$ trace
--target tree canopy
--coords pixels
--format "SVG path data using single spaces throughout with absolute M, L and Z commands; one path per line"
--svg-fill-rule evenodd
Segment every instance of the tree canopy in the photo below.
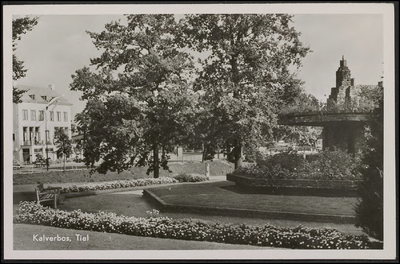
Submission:
M 173 15 L 127 15 L 127 24 L 120 21 L 114 21 L 105 25 L 105 29 L 102 33 L 87 32 L 93 40 L 94 45 L 103 52 L 100 57 L 91 59 L 91 65 L 96 67 L 95 71 L 86 66 L 72 75 L 73 81 L 70 85 L 71 90 L 78 90 L 83 92 L 82 99 L 88 99 L 89 101 L 84 111 L 77 118 L 84 136 L 85 163 L 93 165 L 96 161 L 102 161 L 97 170 L 104 173 L 108 170 L 113 170 L 121 171 L 133 165 L 149 165 L 149 171 L 154 171 L 154 177 L 158 177 L 161 166 L 167 169 L 166 154 L 173 146 L 181 141 L 190 130 L 190 120 L 192 119 L 194 96 L 190 89 L 187 76 L 193 69 L 192 56 L 180 48 L 179 44 L 175 38 L 178 27 Z M 163 151 L 159 161 L 159 150 Z
M 272 129 L 276 124 L 277 110 L 282 103 L 291 101 L 300 91 L 298 87 L 299 82 L 290 71 L 291 66 L 301 67 L 301 59 L 311 50 L 299 41 L 300 33 L 290 26 L 291 16 L 283 14 L 249 15 L 241 14 L 214 15 L 207 14 L 200 15 L 187 15 L 182 22 L 182 30 L 181 37 L 188 47 L 206 55 L 206 59 L 201 59 L 202 67 L 196 80 L 194 89 L 203 91 L 203 99 L 213 117 L 206 119 L 213 129 L 209 131 L 209 137 L 223 141 L 227 152 L 232 156 L 236 167 L 240 166 L 243 147 L 265 141 L 271 135 Z
M 154 171 L 154 177 L 158 177 L 159 166 L 167 169 L 167 153 L 177 144 L 186 144 L 200 139 L 209 150 L 212 145 L 223 148 L 235 163 L 236 167 L 240 165 L 243 147 L 256 145 L 272 136 L 272 129 L 276 124 L 279 106 L 283 103 L 290 103 L 301 91 L 301 82 L 291 73 L 290 67 L 301 67 L 301 60 L 310 50 L 299 41 L 300 33 L 290 26 L 291 15 L 187 15 L 179 21 L 172 15 L 126 15 L 126 21 L 114 21 L 105 25 L 105 30 L 100 33 L 88 32 L 96 48 L 102 51 L 101 56 L 91 59 L 91 65 L 78 70 L 72 76 L 71 90 L 83 91 L 82 100 L 89 100 L 86 108 L 77 118 L 84 140 L 85 158 L 87 165 L 102 162 L 96 169 L 101 172 L 112 170 L 120 171 L 134 165 L 145 166 Z M 200 54 L 199 64 L 194 63 L 193 54 Z
M 26 16 L 26 17 L 14 19 L 12 21 L 12 48 L 13 52 L 14 52 L 16 51 L 17 41 L 21 40 L 22 35 L 26 34 L 27 32 L 32 30 L 34 26 L 36 26 L 38 22 L 38 17 L 30 17 Z M 26 76 L 27 69 L 24 68 L 23 60 L 18 60 L 17 55 L 13 53 L 13 80 L 17 80 Z M 20 103 L 20 99 L 22 95 L 25 91 L 17 88 L 13 86 L 13 103 Z

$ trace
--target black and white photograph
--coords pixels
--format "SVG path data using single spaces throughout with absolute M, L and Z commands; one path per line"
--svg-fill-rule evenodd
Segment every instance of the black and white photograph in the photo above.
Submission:
M 395 90 L 395 5 L 390 3 L 350 4 L 270 4 L 211 4 L 182 2 L 171 4 L 103 4 L 3 5 L 3 12 L 3 186 L 4 260 L 68 259 L 129 260 L 294 260 L 309 259 L 332 260 L 397 260 L 397 226 L 395 140 Z

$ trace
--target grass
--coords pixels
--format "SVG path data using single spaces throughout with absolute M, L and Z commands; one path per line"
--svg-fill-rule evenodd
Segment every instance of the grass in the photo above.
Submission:
M 14 173 L 13 178 L 13 185 L 35 184 L 39 181 L 46 184 L 59 183 L 97 182 L 120 180 L 127 180 L 153 177 L 153 174 L 148 175 L 146 174 L 147 168 L 141 167 L 134 167 L 129 170 L 124 171 L 119 174 L 116 172 L 109 172 L 105 174 L 95 173 L 91 175 L 89 169 L 78 170 L 56 171 L 44 171 L 30 174 Z M 180 173 L 195 174 L 205 174 L 205 163 L 197 162 L 171 162 L 169 165 L 171 172 L 160 170 L 160 177 L 170 177 Z M 221 160 L 210 162 L 210 176 L 225 175 L 233 170 L 233 164 Z
M 352 224 L 342 224 L 318 222 L 283 219 L 266 219 L 261 217 L 244 215 L 235 216 L 204 214 L 184 211 L 176 212 L 164 212 L 157 205 L 150 203 L 142 196 L 142 190 L 136 191 L 131 191 L 105 194 L 67 199 L 64 203 L 59 205 L 60 209 L 70 211 L 80 209 L 84 212 L 90 212 L 94 213 L 100 211 L 113 212 L 121 215 L 140 217 L 147 217 L 147 211 L 154 209 L 161 210 L 160 215 L 171 217 L 176 219 L 185 218 L 191 218 L 200 219 L 208 221 L 213 221 L 238 224 L 243 223 L 254 225 L 271 224 L 277 226 L 283 226 L 296 227 L 301 224 L 304 226 L 312 228 L 333 228 L 345 233 L 360 234 L 364 233 Z M 186 188 L 193 192 L 188 192 L 181 199 L 189 200 L 193 203 L 196 203 L 199 195 L 193 190 L 204 184 L 185 184 Z M 232 196 L 228 196 L 212 202 L 209 198 L 209 203 L 219 204 L 229 204 L 232 200 Z M 286 197 L 275 197 L 280 200 L 281 204 L 285 204 Z M 222 191 L 223 192 L 228 191 L 221 188 L 214 188 L 214 192 Z M 296 205 L 298 210 L 301 211 L 302 203 Z M 162 189 L 158 187 L 152 187 L 151 190 Z M 173 185 L 166 188 L 166 190 L 172 189 Z M 234 201 L 238 203 L 236 206 L 240 206 L 240 201 Z
M 167 187 L 156 187 L 151 189 L 152 192 L 167 203 L 169 204 L 205 206 L 210 207 L 233 208 L 237 209 L 244 208 L 251 210 L 303 213 L 354 216 L 355 214 L 353 207 L 357 202 L 357 198 L 349 197 L 328 197 L 306 196 L 284 196 L 278 195 L 256 194 L 248 193 L 244 194 L 236 191 L 232 191 L 233 183 L 227 182 L 216 182 L 212 183 L 205 183 L 189 185 L 174 185 Z
M 13 244 L 14 250 L 247 250 L 251 249 L 254 250 L 267 249 L 248 245 L 235 245 L 209 242 L 189 241 L 146 237 L 132 236 L 119 234 L 95 232 L 79 230 L 67 229 L 45 226 L 21 224 L 14 224 L 14 229 Z M 44 242 L 33 241 L 33 235 L 37 234 L 41 237 L 44 233 L 48 237 L 55 237 L 58 235 L 61 237 L 70 237 L 71 242 L 52 242 L 48 241 Z M 85 237 L 89 235 L 89 241 L 84 242 L 76 240 L 76 233 Z

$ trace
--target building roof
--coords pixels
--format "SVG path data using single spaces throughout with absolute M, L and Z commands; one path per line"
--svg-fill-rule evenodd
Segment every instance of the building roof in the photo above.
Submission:
M 17 85 L 18 90 L 27 90 L 26 92 L 22 94 L 21 98 L 22 102 L 29 103 L 33 103 L 46 104 L 50 102 L 53 98 L 59 97 L 58 101 L 58 105 L 64 105 L 71 106 L 72 104 L 66 99 L 57 92 L 49 87 L 37 87 L 22 85 Z

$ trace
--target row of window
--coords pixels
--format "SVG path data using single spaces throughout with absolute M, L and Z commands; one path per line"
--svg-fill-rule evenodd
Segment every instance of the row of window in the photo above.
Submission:
M 44 110 L 39 110 L 38 122 L 39 121 L 44 121 Z M 31 121 L 36 121 L 36 110 L 31 110 Z M 28 120 L 28 110 L 23 109 L 23 120 Z M 54 111 L 51 111 L 49 112 L 50 116 L 50 121 L 55 121 L 54 117 L 55 119 Z M 63 112 L 64 123 L 68 121 L 68 114 L 67 112 Z M 61 121 L 61 115 L 62 113 L 57 111 L 56 113 L 57 121 Z
M 40 144 L 41 140 L 41 135 L 39 131 L 39 127 L 23 127 L 23 141 L 26 142 L 31 142 L 35 144 Z M 58 131 L 62 132 L 68 135 L 69 129 L 68 127 L 54 127 L 54 135 Z M 45 140 L 49 142 L 51 137 L 50 136 L 50 131 L 45 131 Z M 13 132 L 13 141 L 15 141 L 15 135 Z

